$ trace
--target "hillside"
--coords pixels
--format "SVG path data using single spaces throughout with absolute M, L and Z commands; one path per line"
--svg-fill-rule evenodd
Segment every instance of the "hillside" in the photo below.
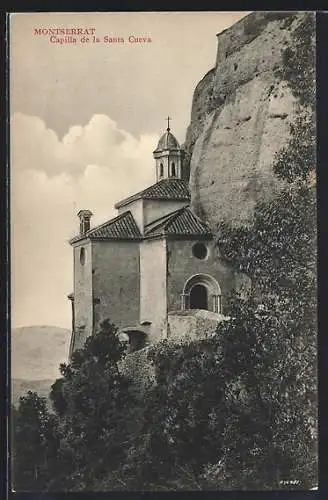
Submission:
M 37 392 L 40 397 L 44 397 L 48 399 L 52 384 L 54 383 L 54 379 L 35 380 L 12 379 L 11 383 L 11 387 L 12 403 L 16 406 L 18 405 L 20 397 L 25 395 L 29 391 Z
M 63 362 L 67 361 L 70 339 L 70 331 L 66 329 L 53 326 L 30 326 L 28 327 L 13 328 L 11 336 L 11 367 L 12 389 L 12 398 L 13 402 L 17 402 L 20 395 L 24 394 L 29 390 L 37 391 L 41 396 L 46 396 L 54 380 L 59 377 L 59 364 Z

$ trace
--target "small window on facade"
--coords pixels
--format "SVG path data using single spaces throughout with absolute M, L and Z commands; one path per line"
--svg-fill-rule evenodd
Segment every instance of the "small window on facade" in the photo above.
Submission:
M 198 242 L 193 245 L 192 250 L 193 255 L 198 259 L 203 260 L 207 257 L 208 253 L 208 251 L 207 247 L 204 243 Z
M 82 266 L 85 264 L 86 255 L 85 248 L 82 247 L 80 250 L 80 262 Z
M 164 174 L 164 170 L 163 163 L 160 163 L 160 175 L 159 173 L 160 177 L 163 177 Z
M 176 163 L 172 162 L 171 167 L 171 176 L 175 177 L 176 175 L 176 171 L 175 164 Z

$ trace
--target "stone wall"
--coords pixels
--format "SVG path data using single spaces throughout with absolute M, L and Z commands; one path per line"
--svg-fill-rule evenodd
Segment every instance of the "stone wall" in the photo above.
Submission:
M 193 340 L 204 340 L 212 336 L 215 332 L 219 322 L 225 320 L 225 316 L 208 311 L 195 310 L 186 312 L 176 311 L 168 314 L 168 339 L 169 345 L 180 345 L 187 344 Z M 156 382 L 155 371 L 155 367 L 148 358 L 149 351 L 158 348 L 160 344 L 149 346 L 128 355 L 120 362 L 119 367 L 124 374 L 131 378 L 138 393 L 142 397 L 143 393 Z M 202 343 L 198 346 L 202 349 Z M 206 344 L 203 348 L 207 349 Z
M 166 329 L 166 315 L 167 311 L 166 288 L 167 273 L 166 256 L 166 243 L 165 239 L 159 238 L 160 239 L 145 240 L 140 243 L 140 323 L 147 322 L 151 322 L 148 341 L 153 343 L 159 340 L 165 335 Z
M 167 246 L 168 250 L 168 270 L 167 285 L 168 311 L 173 311 L 181 309 L 181 296 L 186 281 L 192 276 L 196 274 L 208 274 L 216 279 L 221 289 L 222 295 L 222 306 L 224 312 L 224 307 L 228 293 L 235 287 L 235 274 L 233 270 L 224 263 L 220 257 L 214 241 L 206 241 L 209 250 L 208 257 L 202 261 L 193 256 L 192 247 L 196 241 L 190 240 L 168 240 Z
M 92 275 L 94 299 L 98 299 L 100 303 L 95 303 L 94 308 L 94 315 L 96 328 L 101 321 L 108 318 L 120 328 L 127 326 L 133 326 L 139 322 L 139 304 L 140 298 L 139 275 L 139 242 L 127 241 L 93 241 L 92 246 L 93 263 L 92 266 Z
M 91 243 L 86 240 L 78 244 L 73 248 L 74 264 L 74 300 L 75 322 L 75 327 L 74 344 L 73 349 L 79 349 L 84 345 L 86 338 L 92 334 L 93 324 L 93 307 L 92 303 L 93 299 L 92 290 L 92 250 Z M 80 257 L 81 249 L 84 249 L 84 263 L 81 263 Z
M 173 311 L 168 314 L 168 338 L 171 340 L 178 340 L 183 339 L 187 341 L 199 339 L 205 339 L 210 337 L 215 333 L 218 323 L 226 318 L 221 314 L 218 314 L 210 311 L 202 310 L 189 310 L 185 311 Z

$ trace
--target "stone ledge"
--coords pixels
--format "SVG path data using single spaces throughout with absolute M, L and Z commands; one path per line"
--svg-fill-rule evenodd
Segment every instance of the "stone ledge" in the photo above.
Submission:
M 191 310 L 179 311 L 171 311 L 168 315 L 168 338 L 171 340 L 175 339 L 180 340 L 186 337 L 186 340 L 205 339 L 214 335 L 216 331 L 218 324 L 227 318 L 224 315 L 210 311 L 194 309 Z

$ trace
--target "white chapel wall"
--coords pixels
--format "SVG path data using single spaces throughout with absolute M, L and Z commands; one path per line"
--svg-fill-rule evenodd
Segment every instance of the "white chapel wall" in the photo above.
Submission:
M 166 243 L 164 239 L 144 240 L 140 245 L 140 322 L 148 321 L 151 322 L 149 342 L 152 343 L 160 340 L 166 331 L 167 310 L 166 289 Z
M 146 225 L 153 221 L 162 217 L 183 207 L 188 205 L 188 202 L 184 201 L 160 200 L 144 200 L 144 224 Z
M 75 341 L 74 348 L 77 349 L 82 347 L 87 337 L 92 334 L 92 324 L 93 320 L 92 311 L 92 257 L 91 242 L 86 241 L 74 247 L 73 251 L 74 257 L 74 299 L 75 321 Z M 84 261 L 81 257 L 81 251 L 84 252 Z
M 94 299 L 97 301 L 94 306 L 95 327 L 99 326 L 102 320 L 108 319 L 119 328 L 133 326 L 139 321 L 139 242 L 129 241 L 93 241 L 93 257 L 92 278 Z
M 130 210 L 138 226 L 141 233 L 143 233 L 144 225 L 144 214 L 143 201 L 142 199 L 138 199 L 118 209 L 118 215 L 120 215 Z

